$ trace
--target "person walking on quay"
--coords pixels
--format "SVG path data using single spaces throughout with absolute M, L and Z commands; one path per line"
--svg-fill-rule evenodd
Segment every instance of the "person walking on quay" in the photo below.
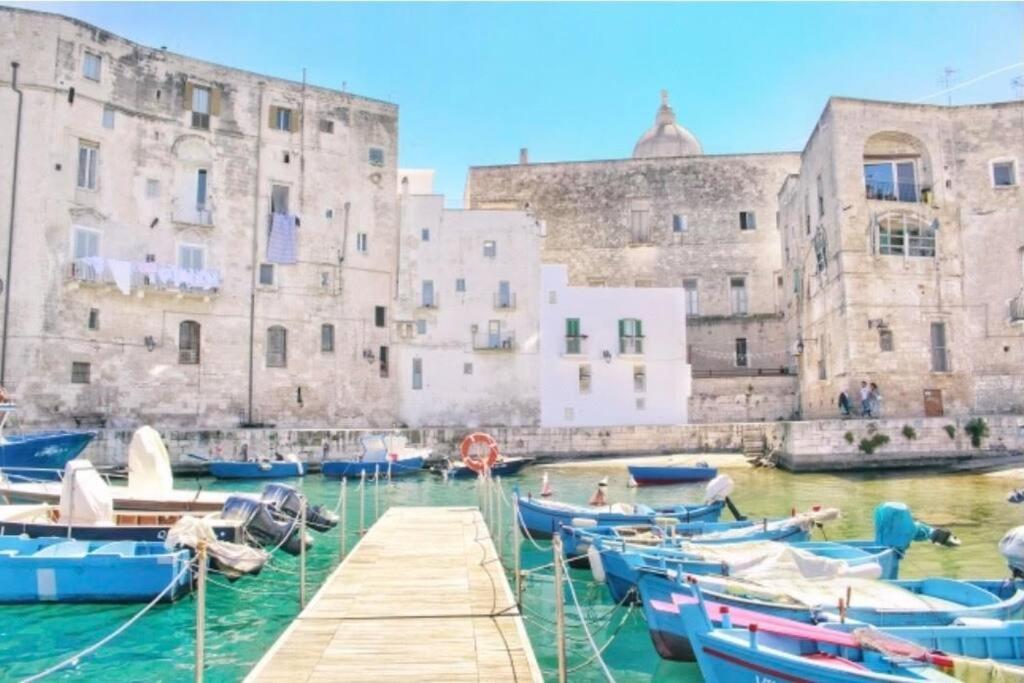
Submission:
M 871 417 L 871 393 L 866 381 L 862 381 L 860 391 L 860 401 L 861 415 L 864 417 Z
M 848 417 L 851 411 L 851 403 L 847 393 L 844 389 L 840 394 L 838 400 L 838 406 L 841 416 Z
M 882 397 L 878 385 L 873 382 L 870 385 L 870 391 L 869 398 L 872 417 L 879 417 L 881 412 L 881 405 Z

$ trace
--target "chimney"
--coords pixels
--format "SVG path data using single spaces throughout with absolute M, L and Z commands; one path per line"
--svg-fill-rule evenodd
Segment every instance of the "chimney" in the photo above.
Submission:
M 529 163 L 528 158 L 528 148 L 524 147 L 520 149 L 519 156 L 519 164 L 523 165 L 527 165 Z

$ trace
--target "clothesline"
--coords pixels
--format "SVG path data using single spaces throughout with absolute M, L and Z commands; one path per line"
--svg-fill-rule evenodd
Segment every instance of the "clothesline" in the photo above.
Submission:
M 169 264 L 162 264 L 154 262 L 135 262 L 95 256 L 76 259 L 73 266 L 73 277 L 78 280 L 96 282 L 112 282 L 124 294 L 128 295 L 134 290 L 149 287 L 160 287 L 170 289 L 208 291 L 217 291 L 221 285 L 221 276 L 218 270 L 192 270 Z

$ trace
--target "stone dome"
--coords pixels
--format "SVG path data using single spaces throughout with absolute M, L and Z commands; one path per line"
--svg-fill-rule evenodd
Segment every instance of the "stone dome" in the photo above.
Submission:
M 693 134 L 685 128 L 677 124 L 675 113 L 668 101 L 668 92 L 662 89 L 661 93 L 662 103 L 657 113 L 654 125 L 642 135 L 634 147 L 633 158 L 653 158 L 698 155 L 704 154 L 701 145 Z

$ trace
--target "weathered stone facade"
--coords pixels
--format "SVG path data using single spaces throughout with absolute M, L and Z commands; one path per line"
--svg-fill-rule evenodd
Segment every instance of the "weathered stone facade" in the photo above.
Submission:
M 95 415 L 112 422 L 224 427 L 252 420 L 304 425 L 393 425 L 397 402 L 394 383 L 363 357 L 390 343 L 390 324 L 376 325 L 375 306 L 390 308 L 395 295 L 397 106 L 354 95 L 224 67 L 141 46 L 76 20 L 38 12 L 0 8 L 0 188 L 0 225 L 8 226 L 17 98 L 11 87 L 10 62 L 19 61 L 17 76 L 24 98 L 13 249 L 13 269 L 6 281 L 11 296 L 5 383 L 23 403 L 22 419 L 36 423 L 69 423 L 72 415 Z M 272 192 L 279 209 L 299 217 L 295 264 L 268 264 L 268 239 Z M 137 271 L 162 265 L 172 274 L 189 268 L 215 278 L 199 286 L 160 286 L 137 277 Z M 81 265 L 82 255 L 121 274 L 121 284 Z M 0 264 L 7 258 L 6 239 L 0 247 Z

